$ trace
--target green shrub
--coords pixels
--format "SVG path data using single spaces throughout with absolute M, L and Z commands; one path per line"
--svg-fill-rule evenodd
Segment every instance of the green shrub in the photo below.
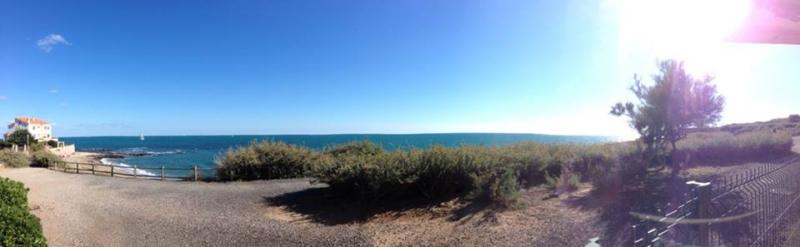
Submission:
M 655 164 L 667 162 L 663 153 L 656 155 L 643 154 L 634 142 L 589 145 L 522 143 L 499 147 L 467 146 L 451 148 L 440 146 L 422 149 L 386 151 L 371 142 L 363 141 L 334 146 L 319 152 L 283 143 L 270 142 L 254 143 L 246 147 L 230 150 L 217 160 L 219 177 L 225 180 L 245 180 L 302 177 L 311 177 L 330 186 L 333 191 L 365 201 L 371 201 L 412 197 L 430 201 L 440 201 L 462 196 L 468 199 L 487 200 L 501 207 L 513 207 L 516 203 L 521 188 L 546 184 L 559 192 L 567 192 L 575 190 L 581 182 L 591 182 L 598 191 L 618 192 L 640 187 L 653 175 L 647 170 Z M 678 155 L 690 155 L 692 160 L 721 162 L 758 157 L 776 157 L 786 154 L 791 146 L 791 138 L 784 133 L 759 132 L 735 135 L 722 132 L 706 133 L 694 133 L 679 143 Z
M 4 140 L 0 140 L 0 149 L 4 149 L 11 148 L 13 145 L 13 143 L 8 142 Z
M 59 143 L 57 142 L 59 141 L 53 140 L 48 140 L 47 143 L 48 146 L 52 148 L 57 148 Z
M 7 178 L 0 178 L 0 246 L 46 246 L 46 242 L 42 234 L 41 226 L 38 219 L 28 212 L 27 195 L 27 190 L 22 183 L 11 180 Z
M 49 164 L 55 164 L 53 163 L 58 162 L 62 161 L 60 157 L 53 153 L 49 151 L 45 150 L 40 150 L 42 151 L 33 152 L 31 156 L 31 166 L 36 167 L 48 167 Z
M 513 169 L 505 168 L 496 172 L 488 185 L 488 195 L 491 202 L 502 208 L 512 208 L 519 205 L 519 200 L 518 202 L 520 188 L 516 173 Z
M 30 148 L 31 151 L 35 152 L 44 151 L 46 148 L 46 143 L 36 142 L 38 143 L 31 143 Z
M 383 148 L 376 144 L 369 141 L 354 141 L 356 142 L 351 142 L 337 145 L 327 148 L 322 152 L 325 154 L 331 155 L 335 157 L 345 155 L 379 155 L 385 152 L 384 151 Z
M 3 205 L 27 209 L 27 190 L 22 183 L 11 180 L 7 178 L 0 178 L 0 205 Z
M 337 157 L 327 156 L 323 157 L 311 171 L 318 182 L 326 183 L 335 191 L 353 196 L 364 201 L 376 200 L 390 194 L 403 194 L 408 192 L 407 185 L 413 182 L 412 167 L 416 155 L 397 151 L 375 155 L 345 155 Z
M 24 129 L 17 129 L 6 137 L 5 141 L 21 146 L 36 143 L 36 141 L 32 136 L 28 130 Z
M 48 246 L 43 235 L 41 226 L 38 218 L 30 214 L 27 210 L 0 204 L 0 245 L 5 246 Z
M 735 163 L 776 158 L 791 154 L 792 140 L 791 135 L 784 132 L 762 131 L 756 131 L 754 132 L 746 132 L 739 134 L 734 134 L 727 132 L 708 132 L 694 133 L 678 143 L 678 150 L 677 155 L 678 162 L 682 162 L 691 164 L 714 165 Z
M 292 178 L 305 176 L 305 172 L 316 160 L 318 155 L 305 148 L 280 142 L 268 142 L 253 143 L 248 146 L 229 150 L 221 157 L 216 160 L 217 166 L 217 173 L 221 180 L 246 180 L 269 179 Z
M 796 123 L 800 122 L 800 115 L 797 114 L 793 114 L 789 116 L 789 121 L 792 123 Z
M 0 150 L 0 163 L 4 164 L 8 167 L 17 168 L 30 166 L 30 158 L 26 154 L 19 152 L 15 152 L 9 149 Z
M 418 158 L 413 165 L 413 174 L 416 179 L 414 182 L 418 190 L 427 198 L 436 199 L 446 198 L 452 196 L 467 193 L 475 189 L 476 179 L 480 179 L 481 176 L 488 176 L 493 166 L 500 165 L 498 157 L 494 156 L 489 152 L 483 152 L 491 149 L 482 150 L 474 147 L 448 148 L 440 146 L 434 146 L 429 149 L 417 152 Z

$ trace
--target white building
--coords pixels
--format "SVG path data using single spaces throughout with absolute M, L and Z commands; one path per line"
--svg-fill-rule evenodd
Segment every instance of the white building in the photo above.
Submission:
M 43 141 L 56 140 L 52 135 L 52 126 L 47 122 L 43 120 L 37 118 L 27 117 L 17 117 L 14 121 L 8 125 L 8 130 L 4 136 L 7 140 L 8 135 L 18 130 L 23 129 L 27 130 L 31 134 L 33 138 L 40 142 Z
M 71 155 L 75 153 L 75 146 L 71 144 L 67 145 L 63 142 L 58 141 L 58 139 L 52 136 L 52 125 L 45 121 L 37 118 L 27 117 L 18 117 L 13 120 L 15 121 L 8 125 L 8 130 L 3 137 L 7 139 L 10 134 L 18 130 L 23 129 L 27 130 L 37 142 L 57 141 L 57 145 L 49 144 L 47 146 L 48 150 L 53 153 L 63 157 Z M 27 152 L 27 147 L 20 147 Z

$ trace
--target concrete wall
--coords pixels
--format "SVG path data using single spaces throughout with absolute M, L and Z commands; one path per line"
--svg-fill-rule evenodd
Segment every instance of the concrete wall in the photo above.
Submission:
M 65 145 L 61 147 L 55 148 L 49 148 L 50 152 L 51 152 L 62 157 L 71 155 L 75 153 L 75 145 L 73 144 L 69 145 Z

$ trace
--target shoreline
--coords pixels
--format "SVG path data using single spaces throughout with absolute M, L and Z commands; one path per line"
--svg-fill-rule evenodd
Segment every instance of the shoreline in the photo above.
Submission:
M 89 164 L 102 164 L 101 159 L 106 158 L 107 155 L 102 153 L 92 152 L 78 151 L 73 154 L 67 157 L 62 158 L 66 162 L 86 163 Z

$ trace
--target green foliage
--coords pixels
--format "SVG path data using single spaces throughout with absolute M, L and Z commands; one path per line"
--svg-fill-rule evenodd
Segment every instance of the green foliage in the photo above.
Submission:
M 22 183 L 11 180 L 3 177 L 0 181 L 0 246 L 46 246 L 46 242 L 44 238 L 39 220 L 28 212 L 27 197 L 27 190 Z
M 691 164 L 716 165 L 737 162 L 755 161 L 759 160 L 772 159 L 791 154 L 792 140 L 791 135 L 785 132 L 761 131 L 747 132 L 739 134 L 734 134 L 727 132 L 710 132 L 692 133 L 678 143 L 678 149 L 676 156 L 679 162 Z
M 631 90 L 638 99 L 639 105 L 630 102 L 624 103 L 618 103 L 612 107 L 611 114 L 618 116 L 627 116 L 630 120 L 630 124 L 640 135 L 640 139 L 645 146 L 644 152 L 654 156 L 664 152 L 670 143 L 674 152 L 677 141 L 686 135 L 687 129 L 710 126 L 720 120 L 724 102 L 724 98 L 717 94 L 716 86 L 710 83 L 714 79 L 709 76 L 699 79 L 695 78 L 685 71 L 683 63 L 673 60 L 665 60 L 658 64 L 661 73 L 652 76 L 655 85 L 648 86 L 642 83 L 641 79 L 635 76 Z M 673 163 L 673 175 L 680 169 L 677 163 Z
M 30 151 L 35 152 L 45 151 L 46 149 L 46 143 L 32 143 L 30 146 Z
M 800 115 L 797 114 L 793 114 L 789 116 L 789 121 L 792 123 L 799 123 L 800 121 Z
M 36 143 L 36 141 L 28 131 L 29 130 L 22 129 L 18 129 L 7 136 L 6 139 L 7 142 L 22 146 L 23 145 L 27 145 L 31 144 Z
M 487 199 L 504 208 L 513 205 L 519 188 L 543 184 L 546 172 L 558 176 L 565 165 L 573 173 L 566 182 L 577 183 L 576 179 L 598 173 L 610 165 L 604 164 L 619 152 L 627 152 L 627 144 L 581 145 L 557 145 L 534 143 L 523 143 L 500 147 L 467 146 L 454 148 L 436 146 L 426 149 L 400 150 L 386 152 L 369 142 L 357 142 L 337 146 L 318 152 L 279 143 L 254 143 L 249 146 L 230 151 L 218 159 L 218 175 L 225 180 L 243 180 L 276 178 L 264 175 L 264 167 L 282 166 L 291 163 L 290 167 L 303 167 L 303 172 L 286 173 L 280 178 L 307 176 L 327 184 L 334 190 L 364 201 L 373 201 L 404 196 L 414 196 L 432 201 L 445 200 L 458 196 L 468 196 L 475 199 Z M 276 162 L 288 160 L 293 162 Z
M 48 140 L 47 143 L 48 146 L 52 148 L 57 148 L 59 143 L 57 142 L 59 141 L 53 140 Z
M 401 152 L 391 152 L 380 155 L 345 155 L 336 157 L 326 156 L 312 169 L 311 175 L 320 181 L 329 185 L 336 191 L 355 197 L 363 201 L 377 200 L 388 194 L 402 194 L 405 190 L 413 171 L 412 164 L 417 155 Z
M 520 187 L 516 173 L 513 169 L 505 168 L 496 172 L 488 185 L 490 201 L 502 208 L 512 208 L 519 205 L 519 200 L 518 202 Z
M 27 207 L 27 190 L 22 183 L 11 180 L 7 178 L 0 178 L 0 205 L 4 205 L 26 209 Z
M 14 145 L 13 144 L 8 142 L 4 140 L 0 140 L 0 149 L 5 149 L 10 148 Z
M 0 163 L 4 164 L 8 167 L 17 168 L 24 167 L 28 167 L 31 163 L 30 159 L 26 154 L 19 152 L 15 152 L 9 149 L 0 150 Z
M 225 180 L 244 180 L 301 177 L 311 177 L 330 186 L 333 191 L 362 201 L 371 202 L 388 199 L 413 198 L 434 202 L 460 197 L 475 200 L 487 200 L 502 208 L 515 207 L 520 189 L 545 184 L 560 193 L 575 190 L 580 183 L 591 182 L 598 191 L 619 192 L 644 187 L 657 173 L 648 165 L 655 159 L 636 143 L 615 143 L 590 145 L 522 143 L 499 147 L 467 146 L 451 148 L 440 146 L 423 149 L 385 151 L 370 143 L 351 143 L 319 151 L 315 151 L 283 143 L 264 142 L 229 151 L 217 160 L 219 176 Z M 712 133 L 696 137 L 694 133 L 678 144 L 679 154 L 686 154 L 698 159 L 723 159 L 724 155 L 715 154 L 756 152 L 779 153 L 785 152 L 791 144 L 791 138 L 777 133 L 758 133 L 734 135 Z
M 63 160 L 55 154 L 49 151 L 45 150 L 41 150 L 39 151 L 33 152 L 31 156 L 31 166 L 36 167 L 48 167 L 49 164 L 54 164 L 55 162 L 59 162 Z
M 414 177 L 415 179 L 414 183 L 419 190 L 425 197 L 433 199 L 446 198 L 450 196 L 463 194 L 469 192 L 474 189 L 476 176 L 482 176 L 489 173 L 494 165 L 500 166 L 498 158 L 492 151 L 492 149 L 482 149 L 474 147 L 448 148 L 440 146 L 434 146 L 429 149 L 416 152 L 418 158 L 413 164 Z
M 38 219 L 27 211 L 27 210 L 0 204 L 0 245 L 5 246 L 47 246 L 46 241 L 43 235 L 40 223 Z
M 222 180 L 246 180 L 269 179 L 292 178 L 305 176 L 305 172 L 315 161 L 317 155 L 306 148 L 279 142 L 265 141 L 267 142 L 253 143 L 248 146 L 229 150 L 221 157 L 216 160 L 217 166 L 217 173 Z
M 384 152 L 383 148 L 376 144 L 369 141 L 357 141 L 337 145 L 325 149 L 323 153 L 336 157 L 344 155 L 379 155 Z

